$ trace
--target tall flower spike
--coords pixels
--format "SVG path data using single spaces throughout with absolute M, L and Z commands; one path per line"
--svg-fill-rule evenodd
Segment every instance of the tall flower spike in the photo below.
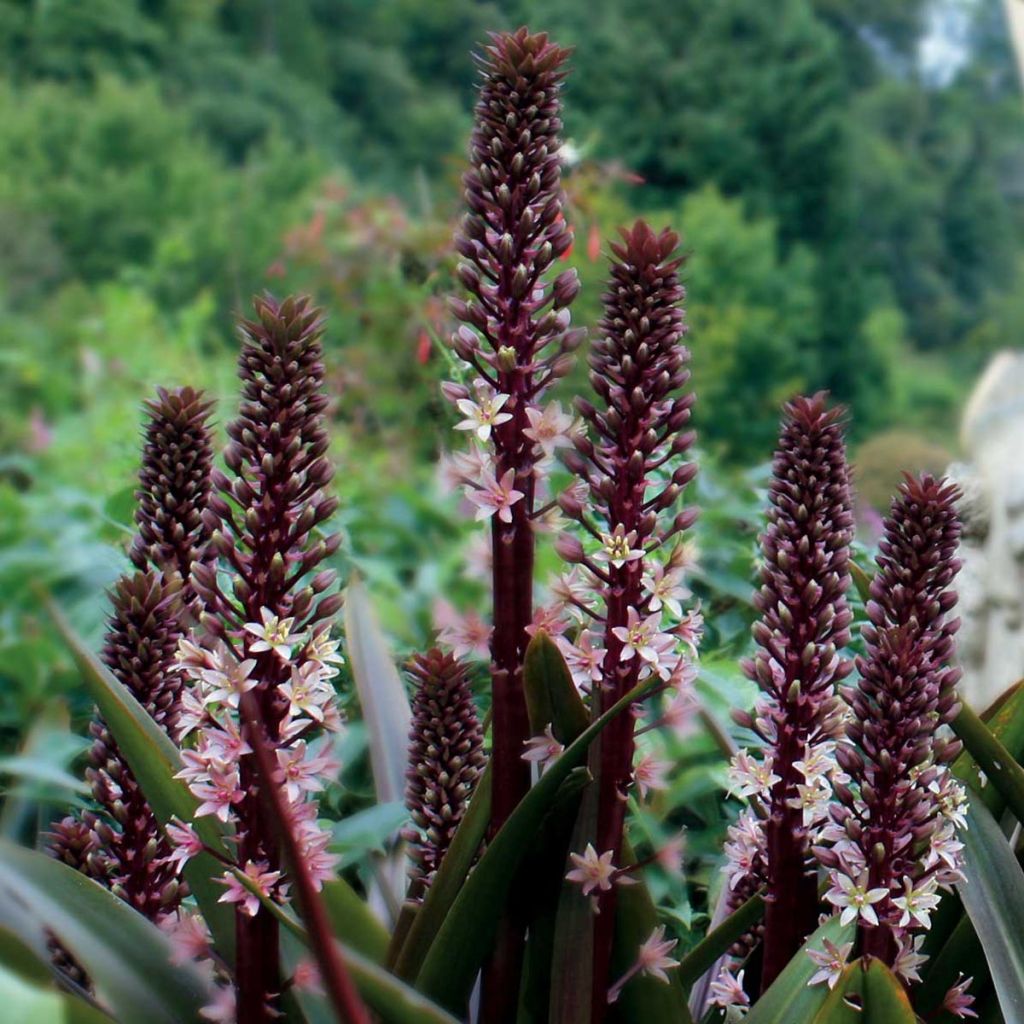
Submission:
M 591 498 L 586 514 L 574 491 L 561 501 L 562 510 L 599 541 L 599 549 L 589 554 L 579 545 L 561 544 L 561 550 L 577 562 L 604 603 L 603 614 L 581 603 L 603 630 L 603 657 L 591 700 L 595 717 L 622 697 L 643 677 L 655 671 L 668 687 L 685 681 L 691 655 L 687 638 L 675 630 L 694 627 L 690 640 L 696 641 L 696 620 L 662 624 L 668 610 L 683 593 L 678 549 L 662 563 L 654 553 L 669 550 L 674 537 L 696 520 L 695 508 L 673 513 L 684 487 L 696 475 L 696 464 L 682 459 L 695 437 L 686 427 L 695 395 L 682 391 L 689 378 L 683 308 L 684 289 L 679 280 L 678 237 L 668 229 L 658 234 L 640 220 L 612 248 L 612 265 L 599 338 L 592 343 L 590 381 L 602 408 L 581 400 L 577 405 L 596 439 L 579 437 L 566 463 L 588 485 Z M 633 780 L 634 718 L 623 714 L 610 724 L 601 736 L 597 765 L 598 820 L 594 846 L 619 860 L 628 790 Z M 595 921 L 593 1006 L 606 1005 L 615 888 L 602 895 L 602 911 Z
M 183 604 L 187 612 L 192 601 L 191 574 L 193 563 L 205 558 L 209 531 L 202 518 L 210 497 L 210 477 L 213 458 L 211 437 L 208 421 L 212 405 L 200 392 L 188 386 L 169 390 L 159 387 L 156 398 L 144 403 L 148 414 L 137 498 L 136 520 L 138 531 L 129 555 L 138 569 L 156 568 L 168 576 L 177 573 L 183 582 Z
M 824 393 L 787 403 L 774 463 L 766 527 L 760 539 L 763 556 L 762 585 L 753 602 L 761 615 L 752 632 L 759 649 L 742 667 L 764 693 L 749 724 L 765 743 L 760 756 L 741 751 L 731 767 L 734 785 L 743 795 L 756 796 L 763 813 L 763 876 L 754 887 L 766 886 L 762 986 L 767 988 L 817 926 L 819 898 L 809 849 L 825 822 L 835 765 L 833 753 L 842 725 L 842 703 L 835 688 L 850 672 L 853 664 L 837 654 L 849 643 L 851 615 L 844 596 L 850 582 L 849 553 L 853 532 L 849 479 L 842 428 L 842 409 L 826 409 Z M 742 895 L 750 885 L 739 884 L 732 890 Z
M 198 610 L 191 585 L 191 567 L 203 554 L 209 532 L 202 522 L 210 491 L 211 441 L 207 421 L 211 405 L 199 392 L 187 387 L 173 390 L 158 389 L 156 399 L 145 402 L 146 424 L 138 491 L 137 533 L 129 554 L 140 572 L 122 577 L 112 594 L 114 607 L 103 655 L 109 667 L 169 735 L 174 734 L 183 679 L 174 658 L 184 618 L 194 618 Z M 90 727 L 94 740 L 89 774 L 95 798 L 112 820 L 90 813 L 55 824 L 50 840 L 52 854 L 69 863 L 75 863 L 85 873 L 112 887 L 140 911 L 157 919 L 177 907 L 178 888 L 173 867 L 164 861 L 170 851 L 155 818 L 99 715 Z M 180 621 L 170 619 L 170 608 Z
M 936 890 L 959 879 L 960 847 L 955 830 L 963 825 L 964 792 L 946 767 L 959 751 L 960 742 L 942 735 L 941 726 L 950 722 L 959 710 L 955 688 L 960 670 L 950 667 L 958 621 L 948 616 L 957 599 L 951 586 L 960 564 L 955 557 L 960 529 L 955 507 L 957 488 L 926 474 L 918 479 L 907 476 L 893 501 L 885 526 L 866 610 L 869 621 L 861 630 L 867 653 L 857 659 L 859 684 L 843 690 L 853 714 L 846 731 L 850 743 L 837 747 L 837 760 L 851 780 L 834 788 L 840 803 L 833 805 L 832 846 L 818 855 L 831 870 L 832 886 L 826 897 L 850 920 L 859 920 L 862 954 L 870 954 L 899 969 L 902 955 L 913 948 L 913 931 L 929 927 L 929 913 L 938 901 Z
M 483 80 L 476 108 L 469 170 L 463 178 L 468 212 L 454 242 L 462 258 L 457 274 L 468 294 L 468 301 L 454 300 L 451 308 L 462 323 L 452 345 L 474 380 L 473 388 L 453 384 L 444 390 L 465 418 L 459 428 L 470 429 L 489 449 L 470 461 L 461 482 L 492 528 L 494 616 L 493 642 L 493 759 L 495 776 L 492 831 L 501 825 L 529 787 L 529 766 L 519 757 L 530 732 L 520 674 L 532 612 L 534 541 L 532 518 L 551 439 L 534 429 L 544 411 L 540 403 L 548 386 L 567 371 L 583 334 L 569 329 L 568 306 L 579 289 L 574 270 L 553 275 L 553 267 L 570 246 L 571 234 L 563 219 L 560 180 L 560 94 L 568 51 L 525 29 L 494 36 L 478 59 Z
M 258 793 L 258 774 L 246 736 L 248 729 L 264 729 L 286 779 L 286 790 L 307 863 L 318 881 L 330 876 L 333 859 L 326 851 L 328 836 L 317 826 L 315 805 L 307 800 L 334 767 L 323 746 L 314 752 L 306 742 L 316 731 L 339 726 L 329 662 L 338 660 L 328 631 L 342 599 L 334 592 L 335 572 L 317 568 L 340 544 L 338 533 L 318 539 L 314 531 L 336 511 L 337 500 L 325 492 L 333 472 L 327 453 L 320 313 L 304 297 L 281 302 L 263 296 L 255 301 L 256 319 L 243 322 L 239 372 L 243 385 L 239 417 L 228 426 L 230 441 L 223 458 L 233 477 L 214 472 L 215 493 L 204 521 L 211 532 L 211 549 L 224 561 L 225 574 L 208 561 L 192 568 L 197 594 L 204 606 L 202 643 L 183 644 L 179 657 L 193 681 L 194 698 L 181 732 L 197 729 L 197 745 L 182 775 L 202 802 L 198 812 L 235 822 L 238 868 L 264 881 L 278 900 L 286 898 L 280 853 Z M 239 1019 L 263 1023 L 275 1017 L 274 1001 L 281 988 L 276 919 L 262 907 L 239 901 L 236 918 Z M 226 901 L 235 901 L 238 885 L 232 875 L 225 875 Z
M 412 659 L 407 669 L 415 684 L 407 777 L 406 801 L 414 826 L 404 834 L 412 849 L 411 894 L 416 899 L 428 886 L 448 849 L 485 764 L 482 731 L 464 667 L 451 655 L 434 649 Z
M 105 863 L 107 885 L 137 910 L 156 921 L 176 909 L 182 894 L 175 866 L 168 859 L 171 851 L 157 820 L 121 752 L 102 719 L 97 717 L 90 726 L 93 742 L 89 757 L 91 767 L 85 772 L 96 801 L 109 814 L 109 822 L 91 816 L 83 822 L 100 838 L 102 853 L 94 852 L 86 864 L 87 873 L 95 875 L 100 856 Z M 173 726 L 183 677 L 175 661 L 180 634 L 180 580 L 165 582 L 157 572 L 121 577 L 112 593 L 113 609 L 102 654 L 103 661 L 161 727 L 169 731 Z

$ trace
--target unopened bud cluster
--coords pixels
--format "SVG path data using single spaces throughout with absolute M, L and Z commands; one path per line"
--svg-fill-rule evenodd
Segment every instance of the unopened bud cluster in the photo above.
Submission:
M 464 666 L 450 654 L 434 649 L 413 658 L 407 669 L 415 684 L 407 777 L 406 802 L 414 825 L 404 835 L 411 845 L 413 864 L 410 874 L 415 889 L 428 886 L 441 862 L 463 817 L 485 762 L 482 731 Z
M 195 613 L 191 571 L 207 555 L 206 530 L 201 520 L 207 503 L 212 452 L 208 420 L 210 405 L 194 388 L 160 389 L 155 399 L 146 403 L 145 441 L 139 478 L 137 532 L 129 554 L 139 571 L 122 577 L 111 590 L 112 611 L 102 655 L 106 665 L 159 726 L 174 736 L 185 681 L 175 658 L 186 618 Z M 128 764 L 98 713 L 89 729 L 93 739 L 86 776 L 102 813 L 85 812 L 80 819 L 69 818 L 56 825 L 50 838 L 50 853 L 103 883 L 152 920 L 165 921 L 176 909 L 185 890 L 169 845 Z

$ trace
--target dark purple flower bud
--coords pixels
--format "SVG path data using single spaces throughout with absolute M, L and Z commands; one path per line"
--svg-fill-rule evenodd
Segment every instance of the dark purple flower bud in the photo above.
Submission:
M 131 559 L 140 571 L 155 567 L 168 576 L 177 573 L 183 585 L 183 606 L 187 607 L 192 599 L 191 576 L 193 563 L 205 557 L 209 533 L 203 514 L 209 502 L 211 487 L 212 443 L 208 420 L 212 405 L 200 391 L 185 387 L 169 390 L 158 388 L 156 399 L 145 402 L 147 418 L 137 497 L 139 503 L 136 515 L 138 532 L 130 552 Z
M 158 822 L 130 768 L 102 719 L 97 716 L 89 728 L 94 741 L 89 756 L 91 766 L 86 773 L 95 800 L 115 824 L 102 827 L 92 818 L 85 822 L 97 837 L 97 849 L 88 848 L 89 857 L 81 867 L 93 877 L 100 877 L 123 899 L 151 920 L 159 920 L 178 906 L 176 902 L 167 903 L 160 894 L 176 876 L 175 867 L 164 859 L 171 853 Z M 167 582 L 160 573 L 153 571 L 120 578 L 112 593 L 113 609 L 101 657 L 112 672 L 163 729 L 172 733 L 183 679 L 175 661 L 180 633 L 180 580 L 177 575 Z M 60 849 L 52 851 L 65 860 L 69 852 L 69 831 L 63 828 L 59 832 Z M 155 855 L 149 851 L 155 841 Z
M 451 655 L 434 649 L 412 659 L 407 669 L 415 684 L 407 777 L 406 801 L 414 826 L 404 833 L 412 851 L 412 898 L 419 898 L 439 866 L 461 821 L 485 762 L 482 731 L 464 666 Z
M 89 811 L 77 816 L 68 816 L 52 824 L 49 832 L 45 834 L 46 853 L 71 867 L 105 884 L 109 878 L 110 866 L 105 846 L 96 830 L 96 817 Z
M 557 554 L 565 561 L 571 563 L 577 563 L 582 561 L 584 557 L 584 549 L 582 543 L 574 534 L 562 533 L 555 538 L 554 546 Z

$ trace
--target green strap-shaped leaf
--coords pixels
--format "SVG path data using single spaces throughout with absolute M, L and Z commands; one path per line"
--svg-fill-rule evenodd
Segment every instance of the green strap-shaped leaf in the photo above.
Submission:
M 944 896 L 932 919 L 932 926 L 925 938 L 923 949 L 929 958 L 922 971 L 923 982 L 915 991 L 915 1007 L 924 1015 L 931 1013 L 940 1005 L 945 993 L 962 973 L 976 978 L 976 984 L 981 985 L 988 971 L 983 952 L 969 918 L 964 915 L 962 904 L 958 899 Z M 1012 758 L 1019 761 L 1024 754 L 1024 686 L 1018 683 L 1008 689 L 979 717 Z M 996 785 L 981 785 L 980 767 L 967 747 L 953 765 L 953 773 L 971 788 L 970 799 L 973 806 L 985 806 L 997 819 L 1006 808 L 1006 802 Z
M 387 930 L 367 905 L 343 878 L 337 878 L 324 883 L 322 894 L 334 935 L 347 943 L 374 962 L 383 963 L 386 955 L 389 938 Z
M 395 665 L 366 590 L 358 578 L 353 578 L 346 590 L 344 617 L 347 653 L 369 739 L 369 751 L 377 804 L 389 804 L 404 801 L 411 712 L 407 693 Z M 376 874 L 378 881 L 389 893 L 382 902 L 386 906 L 398 906 L 404 896 L 407 883 L 404 846 L 400 844 L 378 866 Z
M 642 974 L 635 975 L 625 986 L 612 1012 L 612 1019 L 627 1024 L 636 1021 L 671 1021 L 675 1024 L 690 1024 L 691 1018 L 684 989 L 677 968 L 667 972 L 668 982 Z M 616 898 L 616 926 L 612 981 L 629 969 L 635 961 L 640 946 L 651 934 L 659 923 L 657 909 L 646 884 L 641 878 L 637 884 L 619 888 Z M 623 865 L 635 863 L 635 855 L 628 841 L 624 841 Z
M 530 953 L 539 933 L 546 927 L 553 961 L 546 966 L 552 989 L 548 1019 L 560 1021 L 589 1020 L 592 967 L 590 943 L 582 940 L 591 933 L 593 915 L 589 900 L 581 897 L 578 887 L 565 882 L 557 911 L 545 921 L 531 921 Z M 524 663 L 524 685 L 532 732 L 537 735 L 550 723 L 554 735 L 562 744 L 574 741 L 586 728 L 590 718 L 559 648 L 545 632 L 539 630 L 527 648 Z M 668 1020 L 685 1024 L 690 1018 L 683 989 L 673 970 L 669 983 L 638 974 L 625 986 L 611 1014 L 613 1020 Z M 616 929 L 612 979 L 631 967 L 639 947 L 659 924 L 657 910 L 644 880 L 640 877 L 634 885 L 619 888 L 616 900 Z M 576 829 L 577 837 L 592 833 L 597 793 L 586 794 Z M 635 862 L 635 855 L 626 841 L 622 861 L 624 866 Z M 582 842 L 573 842 L 573 848 L 582 849 Z
M 870 588 L 872 577 L 860 566 L 851 560 L 849 566 L 851 577 L 858 594 L 863 602 L 867 603 L 870 599 Z
M 183 781 L 173 777 L 182 767 L 177 748 L 134 697 L 81 641 L 56 608 L 51 605 L 50 610 L 81 671 L 84 682 L 158 821 L 165 827 L 173 816 L 191 823 L 198 803 Z M 211 931 L 217 951 L 231 964 L 234 959 L 234 913 L 229 906 L 218 902 L 225 890 L 213 880 L 223 874 L 223 868 L 212 855 L 203 853 L 187 862 L 184 875 Z M 196 831 L 210 848 L 224 850 L 221 835 L 214 818 L 206 816 L 193 822 Z
M 560 788 L 573 770 L 583 765 L 590 744 L 616 716 L 644 697 L 658 683 L 656 678 L 644 682 L 627 694 L 587 729 L 552 763 L 498 832 L 461 890 L 430 948 L 417 979 L 417 988 L 454 1012 L 460 1012 L 465 1005 L 476 974 L 493 943 L 497 925 L 517 869 Z
M 341 944 L 346 965 L 361 996 L 386 1024 L 457 1024 L 456 1019 L 432 1001 L 348 945 Z
M 810 1024 L 826 1000 L 829 990 L 824 984 L 810 986 L 809 981 L 819 968 L 807 954 L 808 950 L 823 951 L 826 938 L 836 945 L 851 941 L 855 932 L 855 924 L 842 925 L 837 915 L 825 922 L 809 939 L 767 990 L 757 1001 L 745 1019 L 746 1024 Z
M 345 618 L 346 649 L 369 738 L 370 757 L 378 803 L 387 804 L 404 800 L 411 711 L 407 693 L 390 654 L 365 588 L 357 578 L 347 588 L 345 598 Z
M 348 971 L 360 995 L 385 1024 L 457 1024 L 455 1018 L 410 986 L 355 948 L 339 940 L 338 943 Z M 312 945 L 308 932 L 292 911 L 283 907 L 260 892 L 244 874 L 236 869 L 234 876 L 259 899 L 262 904 L 279 922 L 284 930 L 308 948 Z
M 754 927 L 763 915 L 764 903 L 760 894 L 754 894 L 713 930 L 683 958 L 676 974 L 684 987 L 690 987 L 723 956 L 737 941 Z
M 82 1000 L 59 992 L 52 988 L 29 981 L 23 976 L 0 963 L 0 1003 L 4 1024 L 112 1024 L 111 1018 Z
M 555 1024 L 589 1021 L 592 983 L 592 908 L 589 899 L 582 896 L 579 888 L 563 881 L 567 851 L 563 840 L 559 864 L 542 883 L 545 906 L 538 907 L 528 925 L 526 960 L 526 982 L 521 993 L 520 1021 L 549 1021 Z M 557 741 L 571 744 L 586 728 L 591 717 L 576 688 L 561 652 L 547 634 L 540 630 L 530 641 L 524 659 L 524 690 L 532 735 L 540 735 L 549 725 Z M 575 821 L 570 823 L 569 849 L 582 849 L 596 822 L 597 792 L 591 787 L 571 810 Z
M 193 1024 L 210 997 L 205 979 L 192 965 L 172 965 L 170 942 L 160 930 L 117 897 L 81 873 L 44 854 L 0 841 L 0 903 L 21 905 L 15 924 L 20 939 L 30 948 L 36 947 L 42 929 L 50 930 L 85 969 L 102 1000 L 120 1021 L 153 1024 Z M 22 933 L 28 927 L 34 928 L 30 934 Z
M 1019 821 L 1024 821 L 1024 770 L 1007 748 L 979 716 L 965 704 L 952 724 L 955 732 Z
M 583 895 L 581 887 L 564 880 L 565 866 L 559 873 L 560 888 L 552 937 L 552 959 L 549 971 L 548 1017 L 552 1024 L 588 1024 L 592 1017 L 594 942 L 594 914 L 590 898 Z M 583 851 L 589 838 L 596 832 L 598 809 L 598 787 L 591 787 L 583 796 L 573 827 L 571 846 L 572 851 Z
M 921 984 L 915 988 L 914 999 L 915 1007 L 926 1019 L 937 1011 L 949 989 L 961 974 L 979 979 L 988 972 L 983 952 L 970 918 L 963 913 L 962 903 L 953 899 L 959 919 L 939 948 L 924 966 Z M 944 902 L 951 897 L 943 896 Z
M 55 969 L 52 964 L 49 950 L 44 947 L 39 953 L 6 928 L 0 927 L 0 1003 L 5 1024 L 111 1024 L 111 1018 L 96 1006 L 91 996 L 84 992 L 79 995 L 67 992 L 56 992 L 54 984 Z
M 982 804 L 976 802 L 967 812 L 968 829 L 962 831 L 965 882 L 958 886 L 958 891 L 982 947 L 1006 1024 L 1024 1024 L 1024 874 L 1009 843 L 994 818 Z
M 814 1024 L 915 1024 L 917 1018 L 903 986 L 888 967 L 873 956 L 853 963 L 847 968 L 830 993 L 814 1020 Z

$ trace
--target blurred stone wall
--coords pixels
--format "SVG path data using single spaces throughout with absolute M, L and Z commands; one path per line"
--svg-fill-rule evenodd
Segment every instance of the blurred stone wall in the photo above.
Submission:
M 964 490 L 960 511 L 965 526 L 961 552 L 963 566 L 958 583 L 962 624 L 959 639 L 959 656 L 964 672 L 960 693 L 979 711 L 1024 674 L 1024 353 L 1006 351 L 996 354 L 977 384 L 965 408 L 961 430 L 964 461 L 952 464 L 948 473 Z

